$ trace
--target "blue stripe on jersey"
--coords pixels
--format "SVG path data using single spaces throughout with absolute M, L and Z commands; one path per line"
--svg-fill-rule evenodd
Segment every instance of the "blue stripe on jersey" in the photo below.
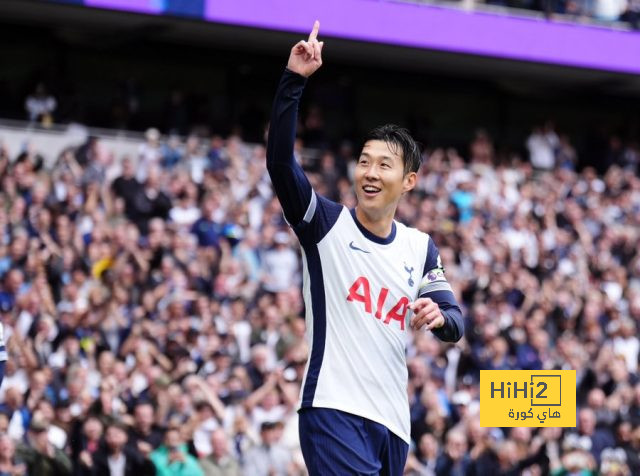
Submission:
M 310 282 L 311 303 L 313 319 L 313 337 L 311 354 L 302 397 L 301 406 L 303 408 L 312 406 L 324 354 L 326 335 L 326 311 L 325 294 L 322 270 L 319 251 L 315 243 L 304 247 Z
M 441 267 L 441 263 L 438 263 L 439 251 L 434 242 L 430 237 L 429 240 L 425 264 L 423 269 L 422 278 L 430 271 Z
M 376 243 L 383 244 L 388 244 L 392 243 L 395 237 L 396 233 L 396 226 L 395 222 L 392 222 L 392 228 L 390 234 L 386 237 L 380 237 L 374 234 L 367 229 L 361 224 L 357 218 L 356 214 L 355 209 L 351 209 L 350 212 L 358 228 L 365 237 L 370 240 Z
M 321 241 L 334 225 L 338 219 L 344 207 L 321 196 L 317 196 L 314 192 L 312 196 L 316 196 L 315 210 L 309 222 L 302 220 L 294 229 L 305 252 L 306 262 L 310 282 L 309 286 L 311 297 L 311 303 L 307 302 L 305 296 L 305 305 L 310 306 L 313 319 L 313 336 L 311 353 L 302 396 L 301 408 L 312 406 L 324 355 L 326 334 L 326 309 L 324 285 L 321 260 L 317 244 Z

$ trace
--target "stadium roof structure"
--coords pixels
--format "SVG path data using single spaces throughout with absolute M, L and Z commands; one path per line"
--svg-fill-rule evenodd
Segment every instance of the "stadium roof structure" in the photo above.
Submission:
M 640 33 L 588 24 L 546 20 L 534 15 L 516 17 L 484 11 L 468 11 L 454 7 L 404 1 L 336 0 L 313 2 L 306 0 L 233 0 L 199 1 L 202 19 L 162 15 L 161 6 L 173 3 L 146 0 L 4 0 L 0 4 L 0 14 L 4 20 L 52 26 L 68 38 L 107 44 L 137 37 L 152 37 L 172 41 L 257 51 L 278 51 L 305 32 L 316 18 L 321 19 L 323 36 L 332 38 L 331 54 L 346 61 L 371 65 L 381 61 L 388 66 L 418 71 L 447 73 L 462 76 L 549 80 L 569 84 L 601 85 L 613 92 L 640 93 Z

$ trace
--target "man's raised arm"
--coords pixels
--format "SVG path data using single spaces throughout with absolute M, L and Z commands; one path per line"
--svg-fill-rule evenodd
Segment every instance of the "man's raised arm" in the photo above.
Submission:
M 316 21 L 307 41 L 302 40 L 292 48 L 286 69 L 279 84 L 273 104 L 267 146 L 267 168 L 286 219 L 294 227 L 313 213 L 315 198 L 312 188 L 301 167 L 295 160 L 293 152 L 296 132 L 296 126 L 299 101 L 307 78 L 322 65 L 321 54 L 323 43 L 317 40 L 320 22 Z

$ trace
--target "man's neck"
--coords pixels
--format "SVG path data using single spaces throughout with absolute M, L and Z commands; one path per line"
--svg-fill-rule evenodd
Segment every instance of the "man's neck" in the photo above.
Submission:
M 109 455 L 112 459 L 119 459 L 122 453 L 122 449 L 120 448 L 119 448 L 111 451 Z
M 386 238 L 391 233 L 394 213 L 389 213 L 376 217 L 371 217 L 364 212 L 361 207 L 356 207 L 355 212 L 358 220 L 362 226 L 375 235 L 381 238 Z

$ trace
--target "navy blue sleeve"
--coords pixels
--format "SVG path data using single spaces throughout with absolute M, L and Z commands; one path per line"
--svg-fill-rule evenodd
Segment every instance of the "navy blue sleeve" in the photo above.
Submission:
M 425 295 L 437 303 L 445 319 L 445 323 L 442 327 L 432 330 L 433 334 L 441 340 L 447 342 L 457 342 L 463 336 L 464 328 L 462 313 L 453 293 L 450 291 L 434 291 Z
M 274 100 L 269 129 L 267 148 L 267 169 L 287 221 L 294 228 L 302 222 L 311 206 L 315 196 L 311 186 L 301 167 L 294 158 L 294 145 L 296 134 L 296 127 L 299 102 L 307 79 L 286 69 L 281 78 Z
M 443 327 L 432 330 L 433 334 L 441 340 L 448 342 L 456 342 L 462 337 L 464 330 L 464 324 L 461 310 L 456 300 L 450 285 L 447 281 L 445 275 L 445 270 L 440 257 L 438 249 L 431 239 L 429 239 L 428 249 L 423 272 L 423 276 L 420 287 L 419 297 L 428 297 L 434 301 L 439 307 L 445 319 L 445 323 Z

